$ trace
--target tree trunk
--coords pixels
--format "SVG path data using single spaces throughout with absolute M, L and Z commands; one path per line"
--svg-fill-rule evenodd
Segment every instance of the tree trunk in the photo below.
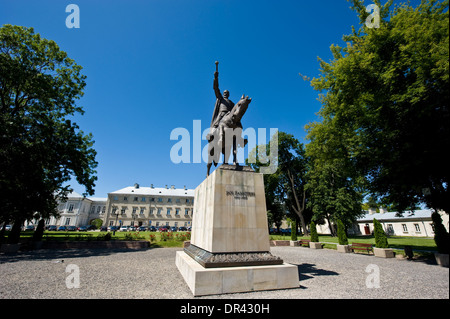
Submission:
M 294 196 L 295 201 L 297 208 L 293 205 L 292 207 L 300 219 L 301 225 L 303 229 L 304 236 L 308 236 L 308 232 L 307 230 L 305 221 L 303 216 L 303 212 L 305 208 L 305 202 L 306 192 L 303 188 L 303 192 L 302 205 L 300 205 L 297 195 L 295 191 L 294 181 L 290 171 L 288 169 L 287 174 L 288 172 L 288 177 L 291 183 L 292 192 Z
M 45 221 L 44 219 L 40 219 L 38 223 L 37 227 L 33 235 L 33 241 L 36 242 L 42 241 L 43 234 L 45 225 Z
M 19 243 L 21 230 L 23 224 L 25 220 L 23 218 L 19 218 L 15 220 L 11 230 L 10 234 L 9 234 L 7 243 L 10 244 L 15 244 Z

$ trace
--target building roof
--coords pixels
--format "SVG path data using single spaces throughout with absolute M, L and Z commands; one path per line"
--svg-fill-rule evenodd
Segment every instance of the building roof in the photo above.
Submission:
M 358 218 L 357 221 L 371 221 L 375 218 L 379 221 L 395 221 L 413 219 L 431 219 L 431 216 L 433 211 L 432 210 L 428 210 L 424 210 L 408 211 L 404 212 L 402 217 L 398 217 L 396 216 L 397 212 L 375 213 L 373 214 L 367 213 L 362 217 Z
M 140 187 L 136 188 L 135 186 L 131 186 L 109 193 L 110 194 L 119 194 L 138 195 L 142 195 L 165 196 L 178 196 L 182 197 L 183 196 L 194 197 L 195 190 L 191 189 L 187 189 L 181 188 L 180 189 L 174 188 L 167 188 L 145 187 Z

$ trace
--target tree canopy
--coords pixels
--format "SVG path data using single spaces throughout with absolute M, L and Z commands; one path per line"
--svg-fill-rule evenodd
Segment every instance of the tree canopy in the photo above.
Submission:
M 72 118 L 76 113 L 84 114 L 82 107 L 75 102 L 82 97 L 86 77 L 81 74 L 82 67 L 78 65 L 63 52 L 54 41 L 41 38 L 40 34 L 35 34 L 33 28 L 9 25 L 5 25 L 0 28 L 0 178 L 1 205 L 0 217 L 1 221 L 22 220 L 29 219 L 35 212 L 39 212 L 43 218 L 54 212 L 58 198 L 65 198 L 70 189 L 70 185 L 62 186 L 74 177 L 78 183 L 86 188 L 85 194 L 94 194 L 96 168 L 97 164 L 95 160 L 96 152 L 93 148 L 92 135 L 83 133 Z
M 448 1 L 424 0 L 416 9 L 405 3 L 392 9 L 392 0 L 383 5 L 378 1 L 373 1 L 380 7 L 380 28 L 370 28 L 364 24 L 368 14 L 362 0 L 351 0 L 352 8 L 358 13 L 361 23 L 360 28 L 343 37 L 346 47 L 332 45 L 333 60 L 326 62 L 320 59 L 321 75 L 310 82 L 315 89 L 322 92 L 319 96 L 322 106 L 319 112 L 322 122 L 310 124 L 307 128 L 311 142 L 309 147 L 319 157 L 324 168 L 331 170 L 338 166 L 342 167 L 343 177 L 349 181 L 359 178 L 358 185 L 363 182 L 368 193 L 387 202 L 392 203 L 401 211 L 423 202 L 431 208 L 450 211 L 449 190 L 450 168 L 445 150 L 450 148 L 449 73 L 449 26 Z

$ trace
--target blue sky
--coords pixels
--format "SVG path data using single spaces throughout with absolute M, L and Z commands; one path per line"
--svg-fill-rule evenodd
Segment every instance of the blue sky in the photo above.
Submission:
M 205 179 L 206 163 L 173 163 L 170 158 L 170 151 L 177 141 L 170 140 L 170 132 L 179 126 L 191 131 L 191 150 L 192 144 L 193 120 L 201 120 L 203 130 L 209 126 L 215 101 L 212 85 L 216 59 L 219 63 L 220 90 L 229 89 L 231 101 L 237 102 L 244 93 L 253 99 L 242 121 L 244 128 L 274 128 L 292 134 L 301 141 L 306 143 L 304 125 L 318 119 L 316 113 L 320 108 L 317 92 L 299 76 L 299 72 L 312 78 L 319 75 L 318 56 L 327 61 L 331 58 L 330 44 L 342 44 L 342 35 L 351 33 L 351 25 L 357 26 L 359 21 L 349 2 L 342 0 L 305 1 L 301 0 L 156 0 L 104 1 L 60 0 L 46 1 L 2 0 L 0 7 L 0 24 L 15 24 L 34 28 L 42 37 L 53 40 L 78 64 L 83 67 L 83 74 L 87 75 L 85 94 L 77 103 L 85 109 L 85 116 L 77 116 L 76 121 L 83 131 L 93 133 L 98 164 L 97 170 L 96 197 L 106 197 L 107 193 L 138 183 L 142 186 L 168 186 L 195 188 Z M 78 5 L 80 12 L 80 28 L 67 29 L 65 8 L 72 3 Z M 74 190 L 83 194 L 84 188 L 74 183 Z

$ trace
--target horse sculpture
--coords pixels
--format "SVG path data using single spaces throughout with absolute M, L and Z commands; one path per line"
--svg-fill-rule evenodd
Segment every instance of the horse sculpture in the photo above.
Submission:
M 207 176 L 209 176 L 212 163 L 216 167 L 220 159 L 220 155 L 224 154 L 224 163 L 227 163 L 231 150 L 233 155 L 233 164 L 238 166 L 237 159 L 237 147 L 244 147 L 248 143 L 247 139 L 242 139 L 242 127 L 241 120 L 247 109 L 252 99 L 247 96 L 242 95 L 241 99 L 236 103 L 230 112 L 229 112 L 221 119 L 217 128 L 211 128 L 210 134 L 208 134 L 207 139 L 209 141 L 208 148 Z

